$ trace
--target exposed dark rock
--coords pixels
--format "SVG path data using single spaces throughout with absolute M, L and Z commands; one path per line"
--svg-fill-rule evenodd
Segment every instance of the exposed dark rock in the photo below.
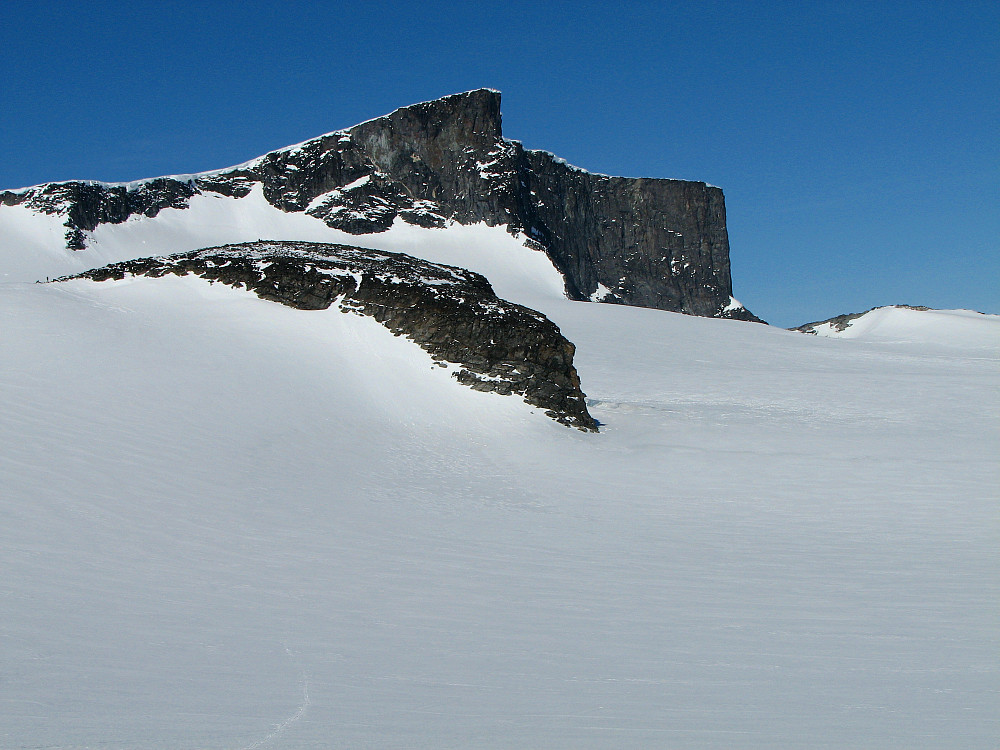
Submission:
M 758 320 L 742 307 L 731 309 L 731 278 L 723 190 L 698 182 L 656 179 L 634 179 L 597 175 L 572 168 L 544 152 L 527 152 L 530 168 L 523 177 L 532 192 L 522 222 L 531 236 L 539 236 L 557 268 L 563 272 L 571 298 L 594 298 L 603 295 L 606 301 L 683 312 L 695 315 Z
M 891 307 L 909 309 L 921 311 L 927 311 L 933 309 L 925 306 L 897 305 L 890 306 L 879 306 L 871 308 L 863 312 L 851 314 L 844 314 L 825 320 L 805 324 L 801 326 L 788 329 L 814 335 L 817 335 L 816 328 L 823 325 L 829 324 L 834 331 L 841 332 L 847 329 L 851 325 L 853 321 L 875 310 L 885 307 Z
M 164 177 L 127 185 L 115 185 L 103 183 L 78 181 L 48 184 L 21 191 L 6 191 L 0 195 L 0 201 L 5 205 L 23 205 L 43 213 L 65 215 L 67 249 L 78 250 L 85 247 L 85 232 L 94 230 L 99 224 L 124 222 L 133 215 L 155 216 L 164 208 L 186 208 L 190 197 L 199 192 L 193 180 L 186 182 L 172 178 Z
M 540 313 L 498 298 L 485 277 L 467 270 L 429 262 L 402 254 L 331 244 L 263 241 L 217 247 L 168 256 L 138 259 L 114 264 L 70 277 L 103 281 L 133 275 L 156 277 L 191 274 L 255 292 L 259 297 L 300 309 L 317 310 L 336 304 L 341 310 L 371 316 L 395 334 L 409 337 L 439 362 L 457 364 L 456 379 L 477 390 L 521 395 L 527 403 L 543 408 L 546 414 L 563 424 L 594 432 L 598 423 L 589 415 L 573 360 L 575 346 L 563 337 L 557 326 Z
M 695 315 L 760 320 L 733 300 L 723 190 L 702 183 L 678 180 L 607 177 L 571 167 L 547 152 L 525 150 L 521 144 L 502 138 L 499 92 L 481 89 L 399 109 L 388 115 L 266 155 L 242 166 L 183 179 L 165 178 L 122 185 L 75 182 L 53 184 L 0 194 L 3 204 L 23 203 L 38 210 L 66 215 L 68 248 L 84 247 L 87 233 L 101 223 L 119 223 L 136 214 L 152 216 L 165 207 L 185 207 L 190 196 L 205 191 L 243 198 L 259 183 L 266 201 L 285 212 L 305 212 L 338 229 L 357 235 L 385 231 L 397 217 L 419 226 L 438 227 L 449 221 L 508 226 L 512 232 L 522 232 L 543 249 L 563 275 L 570 298 L 652 307 Z

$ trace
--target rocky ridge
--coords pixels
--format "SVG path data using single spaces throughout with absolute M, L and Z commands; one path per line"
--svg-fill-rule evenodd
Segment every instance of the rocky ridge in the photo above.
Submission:
M 65 216 L 67 249 L 85 248 L 89 233 L 102 223 L 121 223 L 136 215 L 154 217 L 164 208 L 185 208 L 192 196 L 208 192 L 241 199 L 258 186 L 269 203 L 282 211 L 307 213 L 331 227 L 356 235 L 386 231 L 397 218 L 423 227 L 442 227 L 451 222 L 505 225 L 513 232 L 521 232 L 546 253 L 563 276 L 569 298 L 643 306 L 704 316 L 759 320 L 733 299 L 723 190 L 694 181 L 611 177 L 574 168 L 548 152 L 530 150 L 502 136 L 499 91 L 480 89 L 398 109 L 390 114 L 271 153 L 236 167 L 182 177 L 165 177 L 122 184 L 77 181 L 54 183 L 0 193 L 0 203 Z
M 401 254 L 334 244 L 264 241 L 223 246 L 167 256 L 144 258 L 118 263 L 60 279 L 83 278 L 100 281 L 136 276 L 194 275 L 254 292 L 261 298 L 304 310 L 320 310 L 335 306 L 343 312 L 371 316 L 395 334 L 404 335 L 426 350 L 442 367 L 453 365 L 456 380 L 474 389 L 506 395 L 516 394 L 560 423 L 586 431 L 597 431 L 597 422 L 590 416 L 573 361 L 575 346 L 563 337 L 556 325 L 540 313 L 497 297 L 485 277 L 467 270 L 429 262 Z

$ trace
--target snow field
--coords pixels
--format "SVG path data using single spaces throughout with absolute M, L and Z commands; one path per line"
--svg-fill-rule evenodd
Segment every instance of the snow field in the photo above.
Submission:
M 816 335 L 833 338 L 856 339 L 898 344 L 915 344 L 925 348 L 929 345 L 966 348 L 1000 350 L 1000 316 L 984 314 L 968 310 L 922 310 L 903 307 L 881 307 L 870 311 L 855 319 L 842 331 L 837 331 L 830 323 L 816 327 Z
M 384 235 L 356 238 L 260 204 L 203 196 L 185 210 L 99 229 L 84 255 L 45 249 L 46 222 L 22 226 L 20 251 L 5 245 L 0 302 L 0 748 L 546 747 L 551 748 L 993 748 L 998 738 L 998 532 L 996 514 L 1000 404 L 995 326 L 966 338 L 963 316 L 921 318 L 935 336 L 834 341 L 755 325 L 562 299 L 560 279 L 543 254 L 528 250 L 501 228 L 453 227 L 441 232 L 398 225 Z M 297 311 L 191 277 L 48 285 L 21 283 L 131 257 L 276 236 L 374 246 L 483 271 L 500 295 L 546 312 L 577 346 L 577 365 L 602 432 L 594 436 L 561 427 L 519 400 L 460 387 L 419 349 L 368 319 L 335 311 Z

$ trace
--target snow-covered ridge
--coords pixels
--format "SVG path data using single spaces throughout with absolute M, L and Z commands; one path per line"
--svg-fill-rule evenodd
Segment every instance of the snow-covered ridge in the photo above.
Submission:
M 969 310 L 939 310 L 921 306 L 895 305 L 872 308 L 866 312 L 837 316 L 827 320 L 803 325 L 792 330 L 823 337 L 908 344 L 930 344 L 954 347 L 968 347 L 1000 350 L 1000 317 Z
M 368 119 L 351 126 L 331 131 L 297 143 L 278 148 L 235 165 L 188 174 L 171 174 L 128 181 L 103 181 L 87 179 L 71 179 L 14 188 L 0 188 L 0 195 L 7 193 L 17 195 L 49 186 L 75 184 L 113 188 L 120 187 L 130 191 L 157 181 L 168 180 L 185 183 L 192 183 L 203 179 L 218 177 L 232 172 L 253 170 L 266 160 L 271 159 L 275 155 L 296 153 L 329 139 L 350 139 L 350 131 L 391 117 L 393 112 Z M 443 99 L 468 96 L 480 92 L 499 94 L 498 90 L 490 88 L 483 88 L 447 95 Z M 407 109 L 435 104 L 442 99 L 414 103 L 402 109 Z
M 272 154 L 284 154 L 293 153 L 324 139 L 336 136 L 343 137 L 347 130 L 337 130 L 294 144 L 273 150 L 236 165 L 194 173 L 182 174 L 171 174 L 128 181 L 102 181 L 82 178 L 57 181 L 16 188 L 0 189 L 0 194 L 20 195 L 51 186 L 82 185 L 109 188 L 123 188 L 130 192 L 150 184 L 166 180 L 183 183 L 194 183 L 204 179 L 217 177 L 234 172 L 250 170 L 258 166 Z
M 350 131 L 361 126 L 389 118 L 392 113 L 377 116 L 348 127 L 339 129 L 310 138 L 298 143 L 276 149 L 236 165 L 189 174 L 173 174 L 127 181 L 101 181 L 86 179 L 75 179 L 44 183 L 16 188 L 0 188 L 0 194 L 5 193 L 19 194 L 52 185 L 78 184 L 108 187 L 123 187 L 130 190 L 161 180 L 171 180 L 179 182 L 194 182 L 200 179 L 215 177 L 235 171 L 252 170 L 273 154 L 291 154 L 329 138 L 350 138 Z M 449 95 L 443 98 L 466 96 L 478 92 L 500 93 L 497 89 L 482 88 Z M 428 100 L 410 105 L 406 108 L 423 106 L 434 103 L 441 100 Z

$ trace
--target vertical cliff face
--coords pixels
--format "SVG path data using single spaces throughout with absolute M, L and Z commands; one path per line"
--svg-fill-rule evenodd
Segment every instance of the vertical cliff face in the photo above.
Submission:
M 696 315 L 758 320 L 733 298 L 723 191 L 697 181 L 599 176 L 571 166 L 547 152 L 527 150 L 502 136 L 499 91 L 480 89 L 402 108 L 390 114 L 264 156 L 238 167 L 184 178 L 162 178 L 123 185 L 75 182 L 46 185 L 0 194 L 3 205 L 24 204 L 39 211 L 66 215 L 67 247 L 80 248 L 86 243 L 86 233 L 101 223 L 119 223 L 138 213 L 152 218 L 162 209 L 183 207 L 194 193 L 213 192 L 240 199 L 259 183 L 267 202 L 285 212 L 305 212 L 330 226 L 356 235 L 384 231 L 397 219 L 427 227 L 442 227 L 448 222 L 502 224 L 523 233 L 547 253 L 564 278 L 570 298 L 650 307 Z
M 732 293 L 723 191 L 703 183 L 674 180 L 609 177 L 575 170 L 543 152 L 528 152 L 531 193 L 526 207 L 530 233 L 542 236 L 549 253 L 566 278 L 570 296 L 683 312 L 703 316 L 719 316 L 729 307 Z
M 733 301 L 723 190 L 698 182 L 662 179 L 607 177 L 572 167 L 548 152 L 524 150 L 520 143 L 502 140 L 499 91 L 479 90 L 409 107 L 350 129 L 351 138 L 373 159 L 378 168 L 402 184 L 412 197 L 441 203 L 448 218 L 461 222 L 479 221 L 511 225 L 542 246 L 565 277 L 567 293 L 573 298 L 650 307 L 701 315 L 757 319 Z
M 411 106 L 356 126 L 348 131 L 352 140 L 367 154 L 376 168 L 398 180 L 414 198 L 446 203 L 455 216 L 470 217 L 471 207 L 489 196 L 479 195 L 482 186 L 469 181 L 476 176 L 475 163 L 502 141 L 499 95 L 495 91 L 480 90 Z

